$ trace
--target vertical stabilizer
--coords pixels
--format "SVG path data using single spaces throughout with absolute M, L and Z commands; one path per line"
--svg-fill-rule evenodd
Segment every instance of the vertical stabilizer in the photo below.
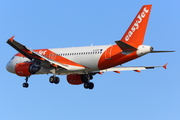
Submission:
M 144 5 L 140 10 L 127 30 L 121 40 L 121 42 L 123 42 L 133 47 L 137 48 L 138 46 L 143 44 L 145 34 L 148 21 L 152 5 Z

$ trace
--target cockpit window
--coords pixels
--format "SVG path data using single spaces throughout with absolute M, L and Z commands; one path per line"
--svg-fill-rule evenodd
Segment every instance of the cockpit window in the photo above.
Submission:
M 10 59 L 12 60 L 14 57 L 14 56 Z

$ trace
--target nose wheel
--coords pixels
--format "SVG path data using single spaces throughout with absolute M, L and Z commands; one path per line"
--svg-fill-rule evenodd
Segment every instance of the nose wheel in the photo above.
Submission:
M 28 83 L 24 83 L 21 85 L 25 88 L 28 88 L 29 86 L 29 84 Z
M 26 82 L 21 85 L 25 88 L 28 88 L 29 86 L 28 82 L 27 84 L 28 80 L 29 76 L 25 78 Z

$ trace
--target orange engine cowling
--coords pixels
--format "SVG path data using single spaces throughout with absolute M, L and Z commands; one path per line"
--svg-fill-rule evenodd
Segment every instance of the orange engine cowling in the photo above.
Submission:
M 68 83 L 74 85 L 78 85 L 84 83 L 82 81 L 82 77 L 81 76 L 83 75 L 77 74 L 72 74 L 74 75 L 70 74 L 72 75 L 67 75 L 67 79 Z
M 18 63 L 15 67 L 15 73 L 19 76 L 29 76 L 33 74 L 34 74 L 40 70 L 40 67 L 35 66 L 33 63 L 29 63 L 23 62 L 25 63 Z

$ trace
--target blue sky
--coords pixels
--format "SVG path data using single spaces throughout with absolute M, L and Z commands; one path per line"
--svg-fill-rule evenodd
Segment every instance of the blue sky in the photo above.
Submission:
M 0 24 L 1 28 L 0 32 L 1 68 L 0 93 L 0 118 L 6 120 L 18 119 L 19 120 L 30 120 L 34 119 L 53 120 L 60 119 L 97 120 L 101 119 L 106 120 L 112 119 L 117 120 L 180 120 L 180 94 L 179 59 L 180 61 L 179 52 L 180 51 L 179 44 L 180 9 L 179 6 L 180 2 L 177 0 L 166 1 L 144 0 L 135 0 L 137 1 L 126 0 L 122 1 L 118 0 L 105 1 L 107 0 L 92 0 L 88 2 L 83 0 L 39 0 L 35 1 L 21 0 L 9 0 L 0 2 L 0 16 L 1 20 Z M 145 38 L 144 44 L 153 46 L 155 50 L 176 50 L 176 53 L 149 54 L 140 58 L 123 65 L 126 66 L 141 66 L 162 65 L 169 62 L 168 69 L 159 68 L 152 70 L 148 70 L 137 73 L 133 71 L 128 71 L 117 74 L 113 72 L 109 72 L 102 75 L 96 75 L 93 80 L 95 87 L 93 90 L 85 90 L 82 85 L 78 86 L 74 86 L 67 83 L 66 76 L 58 76 L 62 79 L 59 85 L 50 84 L 48 80 L 51 75 L 39 75 L 31 76 L 29 80 L 30 85 L 28 89 L 22 88 L 22 83 L 24 82 L 24 78 L 7 72 L 5 68 L 6 64 L 10 59 L 17 52 L 6 43 L 7 39 L 14 35 L 16 40 L 32 49 L 45 48 L 53 48 L 64 47 L 81 46 L 114 44 L 115 41 L 120 39 L 139 10 L 144 4 L 151 4 L 153 5 Z

